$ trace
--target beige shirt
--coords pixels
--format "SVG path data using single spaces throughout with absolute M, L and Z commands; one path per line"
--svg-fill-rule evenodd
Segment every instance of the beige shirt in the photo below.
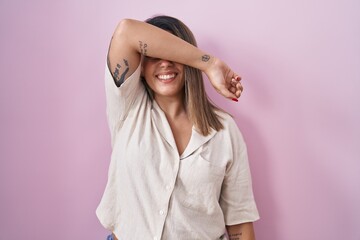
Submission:
M 195 239 L 206 240 L 225 239 L 226 225 L 232 225 L 256 221 L 259 217 L 253 195 L 246 146 L 242 136 L 235 122 L 228 114 L 219 113 L 223 118 L 224 129 L 218 132 L 214 130 L 207 136 L 203 136 L 193 129 L 190 141 L 183 154 L 179 156 L 173 135 L 164 113 L 155 101 L 150 100 L 140 79 L 140 65 L 128 80 L 119 88 L 114 83 L 110 71 L 106 68 L 105 84 L 106 88 L 108 122 L 111 133 L 113 149 L 106 188 L 96 213 L 103 226 L 114 233 L 119 240 L 154 240 L 158 239 L 173 240 L 190 240 Z

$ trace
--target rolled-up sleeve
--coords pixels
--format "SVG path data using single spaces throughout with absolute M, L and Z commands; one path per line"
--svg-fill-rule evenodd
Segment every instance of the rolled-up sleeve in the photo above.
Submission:
M 115 83 L 111 73 L 107 65 L 105 71 L 105 82 L 106 102 L 106 106 L 107 118 L 111 136 L 112 144 L 114 143 L 114 139 L 117 131 L 121 126 L 122 121 L 125 120 L 130 109 L 134 103 L 137 97 L 141 96 L 145 92 L 144 87 L 140 79 L 141 67 L 141 63 L 137 68 L 135 72 L 118 88 Z
M 233 154 L 232 153 L 232 158 L 227 165 L 226 172 L 222 187 L 220 198 L 220 205 L 223 211 L 226 225 L 234 225 L 259 220 L 259 215 L 253 193 L 251 176 L 246 145 L 242 135 L 236 125 L 229 130 L 232 132 L 232 138 L 231 142 Z

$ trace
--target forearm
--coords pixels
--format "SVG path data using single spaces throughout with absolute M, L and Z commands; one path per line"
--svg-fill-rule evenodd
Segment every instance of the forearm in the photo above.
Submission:
M 178 37 L 166 31 L 147 23 L 135 20 L 127 19 L 123 19 L 118 25 L 115 31 L 109 48 L 108 61 L 109 68 L 113 75 L 115 82 L 118 87 L 136 70 L 141 60 L 141 55 L 161 59 L 167 60 L 190 66 L 198 69 L 204 72 L 217 92 L 230 99 L 234 99 L 240 96 L 242 89 L 239 75 L 230 69 L 224 62 L 217 58 L 209 55 L 203 51 Z M 191 38 L 191 33 L 181 34 Z
M 229 240 L 255 240 L 255 236 L 253 227 L 253 223 L 249 222 L 250 223 L 237 224 L 239 225 L 226 226 L 229 237 Z
M 212 60 L 209 55 L 196 47 L 177 37 L 159 28 L 140 21 L 129 19 L 125 19 L 120 22 L 115 31 L 113 40 L 118 41 L 127 41 L 127 45 L 139 53 L 146 56 L 168 60 L 184 64 L 205 71 Z

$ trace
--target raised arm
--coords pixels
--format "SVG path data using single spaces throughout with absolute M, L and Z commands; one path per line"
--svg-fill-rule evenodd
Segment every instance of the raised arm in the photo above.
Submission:
M 198 48 L 175 36 L 161 29 L 144 22 L 128 19 L 124 19 L 117 26 L 110 45 L 108 56 L 108 65 L 118 87 L 135 71 L 139 64 L 141 59 L 141 55 L 168 60 L 191 66 L 205 72 L 214 87 L 219 93 L 228 98 L 239 98 L 242 88 L 239 82 L 240 77 L 236 74 L 222 61 L 204 52 Z

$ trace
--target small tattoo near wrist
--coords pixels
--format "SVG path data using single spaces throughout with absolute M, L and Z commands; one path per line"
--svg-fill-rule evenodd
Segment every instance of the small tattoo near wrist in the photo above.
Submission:
M 210 56 L 208 55 L 203 55 L 202 58 L 203 63 L 204 62 L 208 62 L 210 58 Z

